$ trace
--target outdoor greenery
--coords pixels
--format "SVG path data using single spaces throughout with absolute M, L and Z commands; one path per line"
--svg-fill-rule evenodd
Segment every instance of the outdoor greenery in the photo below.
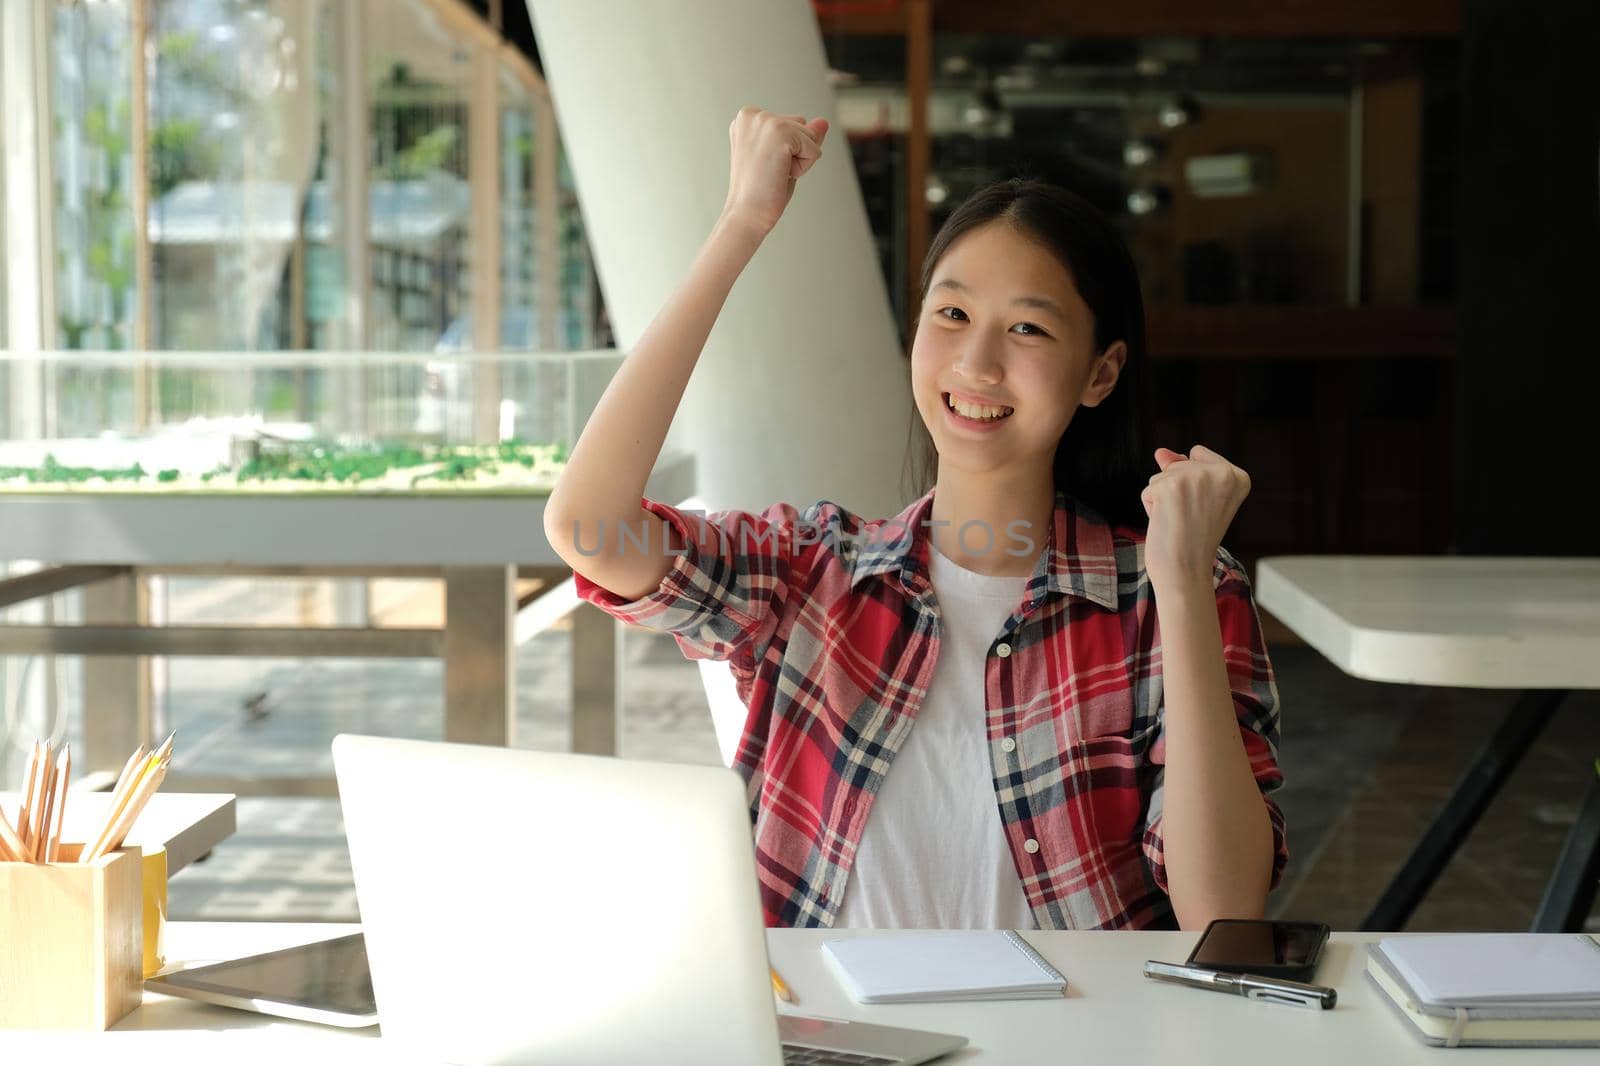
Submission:
M 231 475 L 239 485 L 285 481 L 358 484 L 379 480 L 398 470 L 416 471 L 408 483 L 413 487 L 429 481 L 450 483 L 473 482 L 481 474 L 492 477 L 503 466 L 537 467 L 563 464 L 568 456 L 566 446 L 512 440 L 493 445 L 442 445 L 394 443 L 351 447 L 327 441 L 297 442 L 266 441 L 260 454 L 236 468 L 224 465 L 200 476 L 204 484 Z M 153 477 L 138 462 L 126 468 L 77 467 L 60 464 L 53 455 L 47 455 L 39 466 L 0 466 L 0 482 L 20 479 L 31 484 L 140 483 Z M 183 475 L 174 468 L 154 473 L 154 480 L 165 485 L 177 482 Z
M 418 470 L 411 480 L 412 486 L 428 480 L 449 482 L 472 481 L 479 472 L 492 476 L 502 464 L 531 468 L 540 462 L 565 462 L 565 446 L 533 444 L 513 439 L 493 446 L 387 444 L 349 448 L 321 442 L 297 445 L 276 444 L 237 470 L 238 482 L 281 480 L 357 483 L 384 478 L 393 470 Z M 232 472 L 225 467 L 204 478 Z
M 85 112 L 82 130 L 89 147 L 107 161 L 104 182 L 90 183 L 84 190 L 85 228 L 89 242 L 84 252 L 84 269 L 89 277 L 104 284 L 109 293 L 112 320 L 103 322 L 98 314 L 79 318 L 63 310 L 58 317 L 63 348 L 74 349 L 85 347 L 85 335 L 96 326 L 104 328 L 103 347 L 112 351 L 128 347 L 127 325 L 124 312 L 134 285 L 135 266 L 129 195 L 124 186 L 125 166 L 130 147 L 131 120 L 126 99 L 94 102 Z
M 126 468 L 102 468 L 66 466 L 59 463 L 53 455 L 46 455 L 41 465 L 25 467 L 19 466 L 0 466 L 0 482 L 21 478 L 31 483 L 80 483 L 97 479 L 109 482 L 138 482 L 149 476 L 142 466 L 136 463 Z M 175 477 L 178 471 L 169 471 Z

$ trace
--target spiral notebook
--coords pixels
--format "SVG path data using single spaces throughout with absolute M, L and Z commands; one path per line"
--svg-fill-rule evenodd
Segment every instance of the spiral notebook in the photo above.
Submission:
M 940 932 L 936 933 L 852 938 L 826 941 L 821 949 L 826 962 L 849 995 L 862 1004 L 1051 998 L 1064 996 L 1068 981 L 1015 931 Z

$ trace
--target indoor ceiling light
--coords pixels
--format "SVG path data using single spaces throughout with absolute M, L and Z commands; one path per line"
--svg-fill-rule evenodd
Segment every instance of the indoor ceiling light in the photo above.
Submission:
M 1143 217 L 1152 215 L 1164 209 L 1171 201 L 1171 191 L 1167 186 L 1158 184 L 1138 187 L 1129 192 L 1126 202 L 1129 212 L 1136 216 Z
M 1175 129 L 1197 122 L 1203 113 L 1199 103 L 1191 94 L 1185 94 L 1161 105 L 1157 113 L 1158 122 L 1165 129 Z
M 984 85 L 968 103 L 963 112 L 963 118 L 967 125 L 974 127 L 986 127 L 997 123 L 1001 117 L 1003 106 L 998 95 L 992 87 Z
M 1162 142 L 1153 138 L 1135 138 L 1125 143 L 1123 151 L 1124 164 L 1130 167 L 1141 167 L 1156 161 L 1164 154 L 1165 146 Z

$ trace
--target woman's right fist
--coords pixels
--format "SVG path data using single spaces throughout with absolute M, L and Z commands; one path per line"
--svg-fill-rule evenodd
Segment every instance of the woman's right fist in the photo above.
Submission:
M 807 119 L 800 115 L 779 115 L 748 105 L 738 112 L 729 127 L 731 153 L 729 191 L 723 214 L 768 234 L 773 229 L 790 201 L 798 178 L 805 174 L 821 156 L 821 146 L 829 127 L 826 118 Z

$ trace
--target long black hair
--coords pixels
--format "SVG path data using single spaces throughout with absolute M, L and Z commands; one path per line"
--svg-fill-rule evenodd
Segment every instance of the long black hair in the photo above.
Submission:
M 980 187 L 951 214 L 932 240 L 921 270 L 919 301 L 925 299 L 935 267 L 954 242 L 971 230 L 999 219 L 1040 244 L 1061 262 L 1093 316 L 1096 355 L 1120 339 L 1127 348 L 1126 359 L 1113 391 L 1097 406 L 1078 408 L 1057 446 L 1053 467 L 1054 486 L 1088 505 L 1112 522 L 1141 527 L 1148 521 L 1139 497 L 1155 464 L 1148 448 L 1149 417 L 1143 369 L 1146 358 L 1144 309 L 1136 267 L 1123 239 L 1111 222 L 1083 198 L 1053 183 L 1014 177 Z M 930 436 L 913 409 L 912 438 L 920 441 L 921 453 L 914 478 L 919 496 L 933 486 L 936 458 Z

